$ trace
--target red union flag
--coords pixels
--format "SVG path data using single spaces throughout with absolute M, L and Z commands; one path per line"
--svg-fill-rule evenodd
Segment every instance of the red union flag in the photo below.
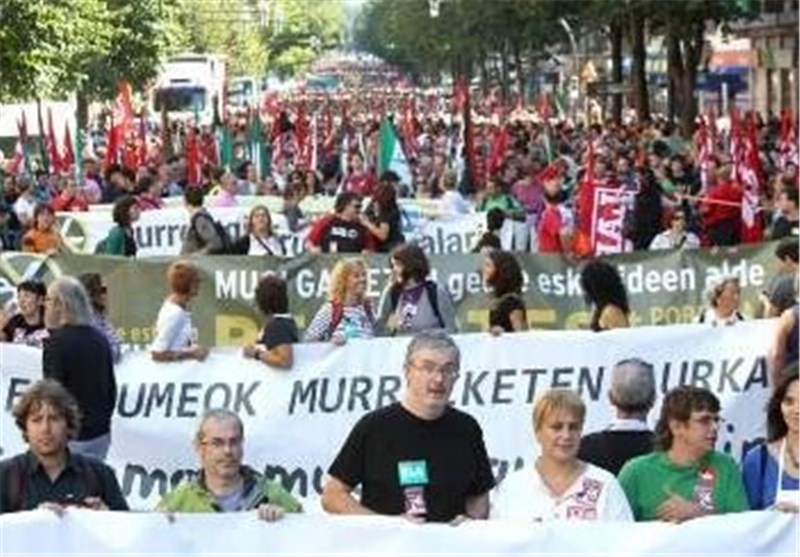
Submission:
M 604 188 L 597 187 L 594 191 L 594 200 L 591 224 L 591 244 L 594 248 L 595 255 L 611 254 L 623 252 L 624 247 L 624 240 L 622 232 L 624 211 L 620 189 Z

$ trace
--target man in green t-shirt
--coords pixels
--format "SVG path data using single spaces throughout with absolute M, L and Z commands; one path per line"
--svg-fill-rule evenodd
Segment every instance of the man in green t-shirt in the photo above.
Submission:
M 241 419 L 233 412 L 221 409 L 211 409 L 201 418 L 195 439 L 195 447 L 202 466 L 196 478 L 181 484 L 162 498 L 155 510 L 170 512 L 225 512 L 254 510 L 259 518 L 270 522 L 282 518 L 285 512 L 302 512 L 299 502 L 279 484 L 268 480 L 254 470 L 242 464 L 243 456 L 244 428 Z
M 658 520 L 677 523 L 708 514 L 719 514 L 749 510 L 739 468 L 731 457 L 714 450 L 720 423 L 720 403 L 716 396 L 707 389 L 683 385 L 672 390 L 665 396 L 655 431 L 659 450 L 651 454 L 638 457 L 628 462 L 620 471 L 619 479 L 637 521 Z

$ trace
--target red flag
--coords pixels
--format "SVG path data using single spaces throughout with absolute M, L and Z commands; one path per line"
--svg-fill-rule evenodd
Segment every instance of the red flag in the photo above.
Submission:
M 147 122 L 146 110 L 144 107 L 140 114 L 138 145 L 138 165 L 142 167 L 147 165 Z
M 759 209 L 759 204 L 761 192 L 761 186 L 763 174 L 760 162 L 756 132 L 755 114 L 751 112 L 747 127 L 747 137 L 743 144 L 744 157 L 740 169 L 740 183 L 743 190 L 742 206 L 741 243 L 755 243 L 763 240 L 763 234 L 762 215 Z
M 585 171 L 582 179 L 578 185 L 577 199 L 578 205 L 578 215 L 576 230 L 576 245 L 580 245 L 582 250 L 586 250 L 586 253 L 580 253 L 580 255 L 586 255 L 594 253 L 595 247 L 590 240 L 592 237 L 592 221 L 594 210 L 594 206 L 596 183 L 594 175 L 594 145 L 590 139 L 585 158 Z
M 783 110 L 781 114 L 780 136 L 778 150 L 778 167 L 785 171 L 788 164 L 800 165 L 800 161 L 798 155 L 797 136 L 794 118 L 791 110 Z
M 119 85 L 119 92 L 112 109 L 110 123 L 107 136 L 107 148 L 105 160 L 105 164 L 106 168 L 111 165 L 119 162 L 120 154 L 120 150 L 126 148 L 126 142 L 129 137 L 134 131 L 134 123 L 133 112 L 131 102 L 131 90 L 130 86 L 127 82 L 123 81 Z
M 201 186 L 200 150 L 194 126 L 189 126 L 187 131 L 186 140 L 186 149 L 187 179 L 188 185 L 197 187 Z
M 27 124 L 25 112 L 21 110 L 21 118 L 17 120 L 18 135 L 18 139 L 16 143 L 12 166 L 10 170 L 11 174 L 15 174 L 29 171 L 28 170 L 27 159 L 25 150 L 25 146 L 27 142 Z
M 48 107 L 48 127 L 46 137 L 45 137 L 49 160 L 52 173 L 60 173 L 62 170 L 62 164 L 60 155 L 58 149 L 54 128 L 52 114 L 52 110 Z
M 295 133 L 299 157 L 298 164 L 300 168 L 307 169 L 311 166 L 311 146 L 308 135 L 308 124 L 305 112 L 306 108 L 304 98 L 300 100 L 297 109 L 297 116 L 295 126 Z
M 75 163 L 75 155 L 70 131 L 68 122 L 65 122 L 64 142 L 63 140 L 64 149 L 63 156 L 61 160 L 64 171 L 69 172 Z
M 499 172 L 505 159 L 505 155 L 509 139 L 508 132 L 504 123 L 494 131 L 491 145 L 489 157 L 487 164 L 487 169 L 490 176 L 493 176 Z

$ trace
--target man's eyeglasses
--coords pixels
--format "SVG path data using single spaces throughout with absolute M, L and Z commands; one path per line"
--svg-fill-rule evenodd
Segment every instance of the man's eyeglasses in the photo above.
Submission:
M 411 366 L 423 372 L 424 375 L 428 377 L 432 377 L 439 374 L 444 380 L 453 380 L 457 379 L 459 375 L 458 371 L 458 367 L 456 364 L 452 363 L 439 366 L 432 362 L 427 361 L 417 364 L 411 364 Z

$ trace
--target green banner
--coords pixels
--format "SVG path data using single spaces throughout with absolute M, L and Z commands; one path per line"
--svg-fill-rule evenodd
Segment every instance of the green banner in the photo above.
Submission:
M 773 255 L 775 242 L 726 250 L 696 250 L 661 252 L 643 252 L 607 257 L 619 268 L 629 293 L 632 325 L 690 323 L 702 306 L 706 284 L 723 274 L 735 273 L 740 276 L 743 289 L 741 309 L 746 316 L 755 317 L 762 313 L 758 297 L 776 271 L 777 261 Z M 340 255 L 307 255 L 286 261 L 263 257 L 203 257 L 194 259 L 203 276 L 200 294 L 192 305 L 193 318 L 201 343 L 208 346 L 239 345 L 255 339 L 262 320 L 252 300 L 256 286 L 262 274 L 276 272 L 287 278 L 290 286 L 290 309 L 303 329 L 326 298 L 329 272 Z M 13 295 L 15 285 L 25 278 L 37 277 L 50 281 L 54 276 L 95 271 L 105 275 L 109 284 L 110 316 L 125 342 L 142 348 L 151 342 L 156 315 L 167 293 L 166 270 L 173 258 L 155 258 L 135 261 L 121 258 L 86 255 L 72 255 L 47 258 L 29 254 L 7 252 L 0 255 L 0 300 L 5 304 Z M 590 316 L 579 285 L 580 263 L 549 255 L 517 254 L 526 276 L 525 298 L 530 328 L 536 329 L 586 328 Z M 457 307 L 462 331 L 487 330 L 491 299 L 484 289 L 480 273 L 481 255 L 430 255 L 436 279 L 450 290 Z M 375 304 L 390 275 L 387 255 L 374 255 L 366 258 L 369 269 L 369 293 Z

